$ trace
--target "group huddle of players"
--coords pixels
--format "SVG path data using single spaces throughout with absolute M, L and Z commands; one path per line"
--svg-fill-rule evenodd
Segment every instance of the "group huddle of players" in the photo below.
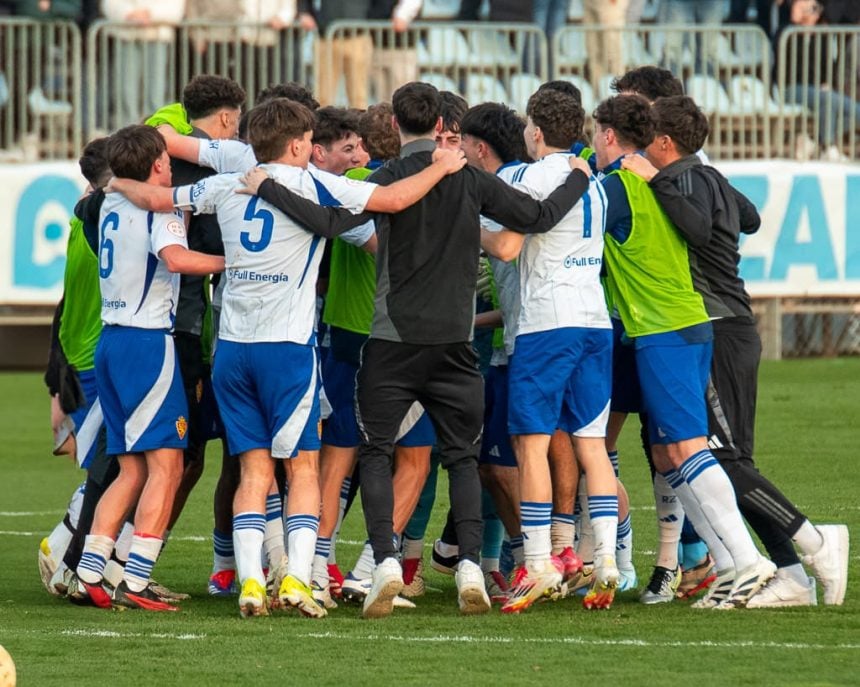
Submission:
M 753 438 L 759 341 L 748 295 L 737 272 L 739 235 L 758 230 L 759 213 L 700 153 L 708 134 L 708 119 L 667 70 L 643 66 L 614 80 L 616 93 L 595 109 L 590 143 L 579 92 L 567 81 L 548 82 L 532 95 L 522 115 L 499 103 L 468 105 L 460 96 L 414 81 L 365 111 L 321 106 L 297 83 L 268 87 L 244 115 L 245 92 L 230 79 L 206 75 L 191 80 L 178 103 L 86 147 L 79 163 L 90 186 L 72 218 L 63 299 L 57 311 L 48 375 L 57 453 L 72 453 L 88 474 L 63 520 L 39 547 L 40 574 L 47 589 L 79 603 L 170 611 L 183 597 L 152 581 L 152 570 L 202 470 L 206 442 L 220 437 L 225 451 L 216 492 L 210 595 L 237 594 L 242 616 L 263 615 L 278 607 L 321 618 L 341 600 L 359 602 L 367 618 L 384 617 L 424 593 L 423 550 L 440 465 L 448 471 L 450 512 L 430 559 L 434 570 L 455 575 L 461 613 L 521 612 L 538 600 L 582 593 L 584 608 L 610 608 L 616 592 L 637 588 L 628 500 L 618 476 L 617 440 L 628 413 L 638 413 L 653 481 L 659 540 L 654 569 L 639 597 L 647 605 L 694 597 L 693 608 L 719 609 L 815 605 L 817 578 L 826 604 L 842 604 L 847 581 L 848 531 L 844 525 L 813 525 L 753 464 Z M 369 538 L 355 566 L 344 576 L 334 557 L 338 530 L 358 490 Z M 493 339 L 490 360 L 480 361 L 471 340 L 481 330 Z M 758 552 L 743 519 L 759 536 L 769 558 Z

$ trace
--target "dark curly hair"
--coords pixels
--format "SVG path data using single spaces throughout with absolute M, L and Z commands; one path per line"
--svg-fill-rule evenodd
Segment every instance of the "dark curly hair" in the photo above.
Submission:
M 461 132 L 461 121 L 469 106 L 466 100 L 459 95 L 449 91 L 441 91 L 440 94 L 442 102 L 441 114 L 443 122 L 442 127 L 442 131 L 449 131 L 456 134 Z
M 524 123 L 514 110 L 501 103 L 491 103 L 487 102 L 470 108 L 463 117 L 461 121 L 461 133 L 479 138 L 488 144 L 504 164 L 516 160 L 526 160 L 526 154 L 523 137 Z
M 613 80 L 610 87 L 615 93 L 636 93 L 653 102 L 658 98 L 675 96 L 684 94 L 683 83 L 667 69 L 649 65 L 645 65 L 631 70 L 620 77 Z
M 529 98 L 526 110 L 527 114 L 535 125 L 541 129 L 546 145 L 555 148 L 569 149 L 581 136 L 584 120 L 584 112 L 582 106 L 572 97 L 553 89 L 539 89 Z
M 572 82 L 565 80 L 551 80 L 540 85 L 537 91 L 547 90 L 556 91 L 568 95 L 581 105 L 582 101 L 582 97 L 580 89 Z
M 600 103 L 593 115 L 594 120 L 604 128 L 612 128 L 619 142 L 624 145 L 633 146 L 638 149 L 643 149 L 651 143 L 655 136 L 655 122 L 650 103 L 643 97 L 639 95 L 619 95 L 607 99 Z
M 213 75 L 197 75 L 183 89 L 182 101 L 189 119 L 196 120 L 209 116 L 222 108 L 239 109 L 244 105 L 246 98 L 245 92 L 236 82 L 231 79 Z
M 393 109 L 390 103 L 384 102 L 371 106 L 364 112 L 359 120 L 358 132 L 362 139 L 363 145 L 372 159 L 377 160 L 388 160 L 396 158 L 400 151 L 400 138 L 392 123 Z
M 99 188 L 105 185 L 110 177 L 111 171 L 108 159 L 108 149 L 109 137 L 103 137 L 92 140 L 85 146 L 79 159 L 79 166 L 82 174 L 93 188 Z
M 657 135 L 668 135 L 673 141 L 679 153 L 683 155 L 690 155 L 701 149 L 704 145 L 709 133 L 709 124 L 708 119 L 692 98 L 685 96 L 673 96 L 665 98 L 660 98 L 655 101 L 652 107 Z
M 352 132 L 357 134 L 358 120 L 353 111 L 342 108 L 329 106 L 321 108 L 316 111 L 316 122 L 313 135 L 313 143 L 329 148 L 334 142 L 349 136 Z
M 285 98 L 292 101 L 300 103 L 312 111 L 316 111 L 320 106 L 319 102 L 315 99 L 311 91 L 301 84 L 296 82 L 286 82 L 282 84 L 273 84 L 262 90 L 257 95 L 255 104 L 260 104 L 268 100 L 275 98 Z

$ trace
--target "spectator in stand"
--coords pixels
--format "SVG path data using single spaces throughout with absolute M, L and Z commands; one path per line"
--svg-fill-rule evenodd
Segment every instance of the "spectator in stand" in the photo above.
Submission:
M 592 85 L 595 89 L 599 88 L 600 81 L 607 74 L 618 76 L 623 74 L 625 65 L 622 50 L 622 32 L 605 29 L 609 27 L 622 28 L 625 23 L 629 0 L 584 0 L 584 7 L 583 24 L 598 25 L 602 28 L 589 30 L 586 34 L 586 45 L 589 58 L 589 73 Z
M 185 0 L 102 0 L 101 6 L 103 15 L 108 21 L 125 23 L 128 27 L 110 29 L 110 35 L 116 39 L 116 50 L 114 63 L 117 107 L 114 127 L 121 127 L 140 121 L 144 115 L 154 112 L 168 101 L 168 77 L 170 73 L 170 55 L 175 37 L 175 28 L 183 19 L 185 12 Z
M 554 36 L 558 30 L 564 28 L 567 22 L 570 6 L 570 0 L 534 0 L 533 21 L 537 25 L 544 30 L 549 46 L 549 71 L 553 72 L 552 41 Z
M 755 0 L 756 16 L 755 23 L 759 25 L 770 38 L 788 22 L 788 8 L 790 3 L 783 0 Z M 743 24 L 747 22 L 749 6 L 752 4 L 752 0 L 731 0 L 729 15 L 726 19 L 726 24 Z M 777 9 L 778 25 L 774 28 L 772 24 L 772 17 L 774 5 Z
M 489 0 L 489 21 L 523 23 L 531 23 L 534 18 L 534 6 L 542 1 L 540 0 Z M 465 21 L 478 21 L 480 18 L 479 14 L 482 0 L 462 0 L 458 20 Z
M 835 162 L 848 160 L 841 147 L 843 135 L 860 128 L 860 103 L 836 89 L 844 82 L 851 91 L 856 75 L 839 73 L 841 62 L 836 59 L 830 38 L 827 34 L 808 32 L 789 42 L 789 56 L 794 58 L 794 63 L 785 65 L 788 82 L 785 94 L 786 102 L 803 105 L 809 111 L 807 117 L 817 125 L 817 141 L 821 159 Z M 839 3 L 823 5 L 815 0 L 790 0 L 790 26 L 810 27 L 825 23 L 828 16 L 840 19 L 850 18 L 860 10 L 854 2 L 846 3 L 841 7 L 836 7 Z M 798 158 L 807 159 L 814 151 L 815 143 L 804 138 L 798 138 Z M 775 45 L 779 45 L 780 34 L 775 39 Z M 847 69 L 848 59 L 842 67 Z M 781 53 L 777 50 L 778 59 Z
M 663 24 L 688 27 L 686 31 L 669 32 L 666 37 L 664 60 L 667 68 L 676 73 L 681 72 L 683 46 L 687 44 L 691 37 L 686 35 L 689 30 L 695 31 L 698 24 L 703 28 L 721 25 L 725 16 L 725 4 L 723 0 L 662 0 L 658 12 L 658 21 Z M 715 41 L 707 34 L 701 38 L 696 47 L 695 68 L 697 72 L 707 72 L 712 69 L 718 55 Z
M 421 0 L 321 0 L 316 12 L 312 0 L 298 0 L 299 23 L 306 30 L 320 30 L 316 46 L 317 82 L 315 86 L 316 95 L 323 106 L 334 105 L 340 78 L 344 76 L 349 106 L 365 110 L 368 105 L 369 78 L 373 61 L 373 44 L 371 35 L 363 31 L 350 32 L 330 41 L 323 38 L 329 25 L 338 20 L 364 21 L 370 19 L 391 18 L 395 33 L 403 33 L 421 10 Z M 392 74 L 391 79 L 412 78 L 417 70 L 417 59 L 413 49 L 405 44 L 401 46 L 410 48 L 396 53 L 387 46 L 382 46 L 389 54 L 383 58 L 384 66 Z M 406 63 L 406 69 L 395 69 L 391 66 L 402 57 Z M 401 47 L 398 41 L 393 48 Z

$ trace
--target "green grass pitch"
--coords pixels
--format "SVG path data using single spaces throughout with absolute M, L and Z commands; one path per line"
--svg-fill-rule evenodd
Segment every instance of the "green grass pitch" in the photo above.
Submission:
M 620 596 L 609 612 L 585 612 L 577 599 L 541 604 L 518 616 L 459 617 L 453 580 L 427 570 L 428 592 L 413 611 L 399 611 L 384 621 L 362 621 L 355 606 L 342 606 L 320 622 L 289 615 L 242 621 L 234 600 L 207 597 L 206 583 L 211 563 L 211 496 L 221 457 L 213 444 L 207 468 L 155 572 L 160 582 L 193 595 L 179 613 L 111 612 L 75 606 L 47 595 L 37 578 L 37 543 L 56 525 L 81 474 L 67 460 L 49 455 L 48 397 L 37 374 L 4 374 L 0 380 L 0 640 L 17 662 L 19 686 L 134 685 L 461 685 L 590 684 L 599 685 L 795 685 L 860 684 L 860 540 L 855 539 L 845 606 L 765 611 L 701 612 L 679 602 L 659 607 L 642 607 L 633 592 Z M 762 470 L 816 522 L 845 522 L 855 538 L 860 532 L 860 511 L 857 451 L 860 414 L 860 359 L 764 363 L 760 383 L 757 459 Z M 642 583 L 649 576 L 656 533 L 647 469 L 632 421 L 625 430 L 621 447 L 622 475 L 632 499 L 636 566 Z M 364 525 L 357 508 L 347 519 L 337 557 L 345 570 L 355 560 Z M 428 541 L 438 535 L 447 500 L 442 480 Z

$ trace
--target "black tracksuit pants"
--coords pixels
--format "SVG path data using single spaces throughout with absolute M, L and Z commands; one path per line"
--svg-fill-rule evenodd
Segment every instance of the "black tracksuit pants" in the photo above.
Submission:
M 469 342 L 429 345 L 394 342 L 371 338 L 363 345 L 361 366 L 357 376 L 357 417 L 362 440 L 358 453 L 361 472 L 361 496 L 368 534 L 377 563 L 396 554 L 393 537 L 393 500 L 392 473 L 394 441 L 402 419 L 414 401 L 420 402 L 433 422 L 442 466 L 449 472 L 449 494 L 462 558 L 478 563 L 482 536 L 481 491 L 478 468 L 483 416 L 483 381 L 478 369 L 477 355 Z

